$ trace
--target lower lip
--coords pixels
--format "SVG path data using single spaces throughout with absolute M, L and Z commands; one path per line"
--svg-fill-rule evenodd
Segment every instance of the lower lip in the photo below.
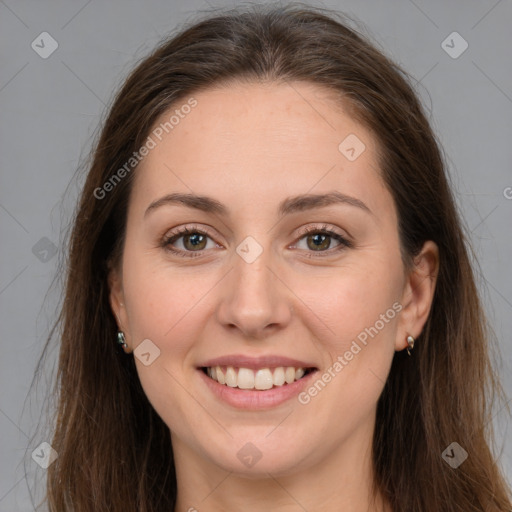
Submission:
M 306 387 L 317 372 L 317 369 L 297 381 L 267 390 L 244 390 L 227 386 L 219 383 L 206 375 L 200 368 L 198 372 L 208 387 L 218 398 L 234 407 L 242 409 L 258 410 L 272 408 L 277 406 L 296 396 Z

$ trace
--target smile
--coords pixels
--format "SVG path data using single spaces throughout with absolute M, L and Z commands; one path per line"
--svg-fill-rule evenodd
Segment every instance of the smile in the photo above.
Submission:
M 316 369 L 289 366 L 285 367 L 265 368 L 253 369 L 242 367 L 239 368 L 231 366 L 213 366 L 211 367 L 203 367 L 202 370 L 209 378 L 223 385 L 244 390 L 268 390 L 273 388 L 285 386 L 301 379 Z

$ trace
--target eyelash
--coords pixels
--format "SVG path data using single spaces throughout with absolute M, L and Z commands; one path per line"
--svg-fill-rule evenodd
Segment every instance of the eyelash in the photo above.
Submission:
M 183 228 L 179 228 L 162 239 L 160 246 L 166 250 L 178 256 L 186 258 L 193 258 L 200 257 L 205 250 L 195 251 L 186 251 L 174 249 L 171 245 L 178 239 L 188 234 L 197 234 L 204 235 L 212 239 L 209 233 L 203 229 L 200 229 L 195 226 L 188 226 Z M 341 243 L 337 247 L 324 251 L 307 251 L 316 255 L 307 255 L 306 257 L 311 258 L 331 256 L 333 254 L 348 248 L 352 248 L 353 244 L 348 240 L 328 227 L 327 225 L 323 225 L 321 228 L 309 226 L 301 231 L 298 241 L 311 234 L 325 234 Z

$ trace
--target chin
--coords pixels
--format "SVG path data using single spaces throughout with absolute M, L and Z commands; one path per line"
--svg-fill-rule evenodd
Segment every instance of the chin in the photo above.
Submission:
M 227 442 L 223 438 L 224 444 L 217 444 L 219 449 L 212 452 L 212 444 L 203 448 L 203 453 L 216 465 L 226 471 L 235 473 L 246 478 L 268 478 L 269 473 L 275 476 L 279 475 L 283 476 L 297 472 L 305 463 L 307 456 L 302 436 L 294 429 L 294 433 L 283 431 L 279 434 L 275 432 L 268 435 L 273 429 L 265 428 L 252 429 L 254 436 L 250 436 L 250 430 L 244 428 L 244 435 L 235 435 Z

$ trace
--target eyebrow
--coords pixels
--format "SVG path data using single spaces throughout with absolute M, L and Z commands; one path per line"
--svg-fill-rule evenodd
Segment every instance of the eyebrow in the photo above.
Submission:
M 364 202 L 358 199 L 336 191 L 323 194 L 306 194 L 290 197 L 281 202 L 278 209 L 278 213 L 280 217 L 294 213 L 313 209 L 326 207 L 335 204 L 344 204 L 356 207 L 373 215 L 373 213 Z M 191 208 L 225 217 L 230 217 L 230 210 L 224 205 L 215 199 L 207 196 L 181 193 L 171 193 L 151 203 L 145 211 L 144 218 L 151 212 L 162 206 L 178 204 Z

